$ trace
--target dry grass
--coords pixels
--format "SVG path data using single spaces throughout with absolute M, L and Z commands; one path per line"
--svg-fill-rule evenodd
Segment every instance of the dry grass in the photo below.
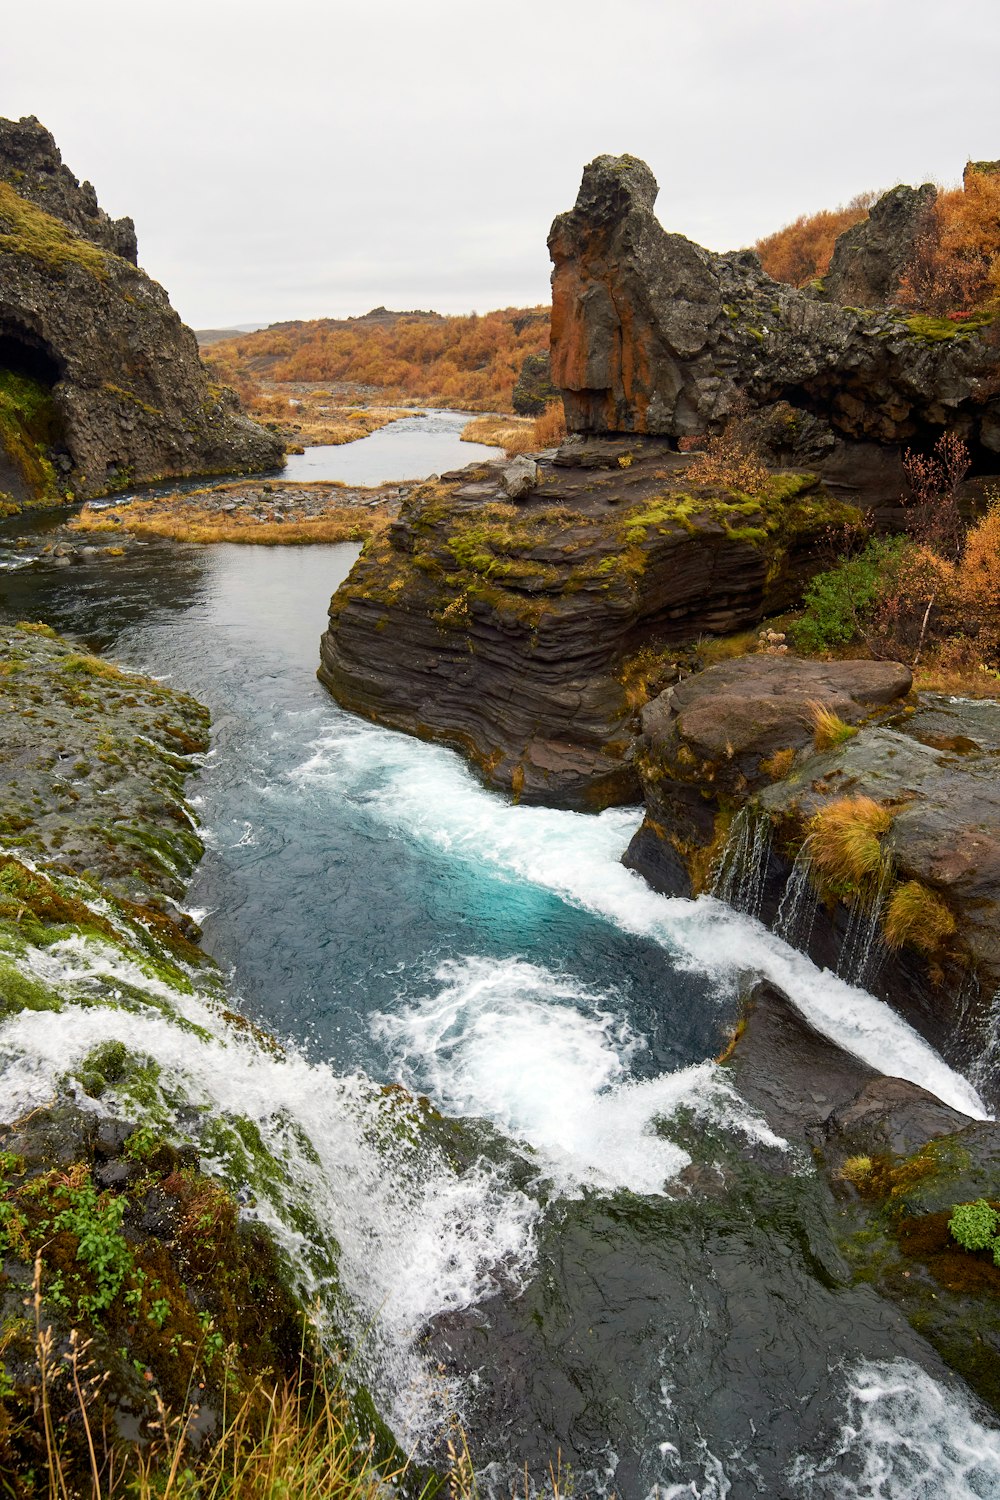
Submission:
M 489 414 L 473 419 L 462 429 L 461 441 L 480 443 L 503 448 L 509 452 L 524 439 L 533 439 L 535 423 L 529 418 L 519 418 L 506 415 Z M 516 451 L 529 451 L 525 448 Z
M 906 943 L 926 953 L 937 951 L 956 929 L 955 918 L 943 900 L 919 881 L 911 880 L 896 887 L 888 901 L 883 921 L 884 936 L 889 947 L 896 951 Z
M 291 546 L 366 540 L 379 537 L 388 527 L 391 518 L 387 507 L 366 507 L 332 506 L 320 516 L 280 522 L 256 520 L 252 517 L 235 513 L 224 515 L 216 511 L 187 506 L 162 507 L 154 501 L 116 507 L 114 514 L 120 521 L 111 521 L 106 510 L 94 510 L 85 506 L 72 525 L 75 529 L 96 533 L 121 533 L 203 544 L 226 542 L 246 544 Z
M 813 701 L 808 706 L 809 715 L 813 728 L 813 739 L 815 750 L 822 752 L 832 750 L 857 735 L 858 729 L 844 721 L 829 707 L 818 701 Z
M 769 757 L 761 761 L 760 770 L 775 782 L 787 776 L 795 760 L 796 750 L 792 747 L 786 747 L 777 750 Z
M 537 445 L 542 449 L 558 445 L 567 436 L 567 431 L 563 406 L 561 400 L 548 403 L 544 411 L 535 419 L 534 434 Z
M 832 892 L 847 898 L 870 890 L 887 876 L 891 861 L 879 840 L 892 827 L 893 813 L 867 796 L 840 797 L 819 810 L 809 822 L 808 845 L 812 863 Z

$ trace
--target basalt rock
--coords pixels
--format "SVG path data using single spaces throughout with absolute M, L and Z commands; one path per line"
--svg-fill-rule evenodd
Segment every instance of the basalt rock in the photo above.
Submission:
M 634 157 L 600 156 L 585 169 L 576 205 L 554 221 L 548 243 L 554 265 L 551 355 L 552 378 L 562 392 L 569 429 L 581 433 L 654 433 L 677 439 L 720 429 L 740 397 L 755 408 L 785 401 L 796 411 L 828 421 L 837 441 L 919 445 L 948 429 L 963 436 L 977 454 L 1000 453 L 1000 402 L 996 381 L 998 358 L 992 327 L 833 305 L 768 278 L 753 251 L 716 254 L 662 228 L 653 211 L 658 187 L 648 167 Z
M 823 538 L 830 521 L 857 515 L 834 500 L 812 475 L 777 475 L 758 500 L 694 483 L 687 478 L 689 460 L 649 438 L 570 443 L 552 460 L 539 460 L 532 487 L 513 505 L 503 499 L 493 469 L 476 467 L 419 488 L 407 499 L 386 540 L 369 545 L 331 602 L 330 626 L 322 641 L 320 678 L 345 707 L 393 727 L 452 745 L 467 755 L 489 785 L 529 800 L 592 809 L 635 798 L 637 787 L 631 759 L 634 701 L 629 689 L 631 657 L 653 640 L 660 651 L 699 635 L 744 629 L 797 598 L 804 579 L 821 565 Z
M 282 463 L 278 440 L 244 415 L 233 392 L 212 384 L 199 359 L 195 337 L 172 310 L 165 291 L 137 267 L 135 238 L 130 219 L 113 221 L 98 207 L 92 186 L 78 182 L 64 164 L 51 136 L 34 118 L 0 122 L 0 447 L 6 451 L 0 478 L 7 505 L 40 497 L 92 496 L 162 476 L 272 468 Z
M 873 205 L 867 218 L 852 226 L 838 237 L 822 287 L 822 298 L 839 304 L 863 308 L 883 308 L 892 302 L 930 209 L 937 198 L 937 189 L 929 182 L 918 188 L 900 185 L 885 194 Z

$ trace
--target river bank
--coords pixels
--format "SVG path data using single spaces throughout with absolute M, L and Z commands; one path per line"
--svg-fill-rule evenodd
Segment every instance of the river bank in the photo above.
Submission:
M 990 1454 L 991 1433 L 942 1363 L 896 1312 L 868 1302 L 830 1246 L 820 1185 L 796 1150 L 778 1145 L 715 1064 L 748 970 L 769 974 L 807 1014 L 882 1071 L 901 1072 L 969 1112 L 968 1086 L 877 1002 L 817 969 L 748 919 L 712 902 L 664 901 L 618 863 L 639 818 L 628 808 L 593 817 L 511 804 L 483 791 L 452 753 L 365 725 L 331 705 L 311 671 L 325 598 L 354 562 L 356 548 L 199 548 L 154 541 L 81 568 L 42 563 L 3 575 L 6 609 L 41 616 L 136 667 L 174 675 L 212 708 L 215 749 L 191 789 L 207 849 L 190 890 L 208 952 L 233 976 L 241 1014 L 279 1038 L 282 1055 L 262 1051 L 251 1031 L 234 1038 L 195 990 L 181 1016 L 63 1007 L 54 1030 L 18 1019 L 3 1032 L 5 1098 L 30 1108 L 102 1043 L 120 1039 L 161 1065 L 152 1103 L 176 1148 L 205 1152 L 205 1126 L 232 1192 L 248 1188 L 297 1280 L 352 1342 L 355 1368 L 400 1440 L 430 1455 L 458 1412 L 487 1490 L 501 1494 L 523 1458 L 541 1479 L 558 1447 L 588 1495 L 607 1485 L 608 1443 L 618 1456 L 613 1486 L 624 1496 L 724 1473 L 733 1493 L 837 1494 L 876 1464 L 899 1470 L 906 1452 L 947 1464 L 933 1408 Z M 830 1445 L 854 1409 L 879 1413 L 839 1458 Z M 406 1110 L 397 1082 L 428 1097 L 442 1116 Z M 756 1326 L 789 1326 L 770 1355 L 753 1334 Z M 769 1410 L 797 1411 L 808 1390 L 808 1421 L 768 1422 Z M 603 1313 L 590 1303 L 596 1257 L 602 1258 Z M 719 1383 L 719 1404 L 705 1408 L 706 1359 Z M 753 1424 L 756 1479 L 738 1458 Z M 893 1393 L 901 1379 L 916 1396 L 905 1414 Z M 969 1494 L 953 1465 L 944 1493 Z M 714 1160 L 726 1162 L 723 1198 L 715 1190 Z M 870 1408 L 851 1392 L 879 1387 Z M 576 1390 L 592 1405 L 585 1427 Z

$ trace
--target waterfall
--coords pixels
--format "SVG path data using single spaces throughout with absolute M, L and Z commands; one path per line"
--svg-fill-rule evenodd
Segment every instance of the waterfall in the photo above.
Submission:
M 804 842 L 799 849 L 782 895 L 774 925 L 775 934 L 800 951 L 808 952 L 818 905 L 818 895 L 810 878 L 812 862 L 808 844 Z
M 741 809 L 734 820 L 714 876 L 712 894 L 734 909 L 752 917 L 759 917 L 763 900 L 764 884 L 771 844 L 771 824 L 767 816 L 747 805 Z
M 888 892 L 889 878 L 886 874 L 871 894 L 859 894 L 849 909 L 848 921 L 838 956 L 837 973 L 849 983 L 860 988 L 870 989 L 888 953 L 882 931 L 881 918 Z

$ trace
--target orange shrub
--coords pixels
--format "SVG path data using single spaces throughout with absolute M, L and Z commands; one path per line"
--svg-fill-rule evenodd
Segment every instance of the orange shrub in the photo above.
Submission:
M 276 381 L 339 382 L 372 386 L 437 405 L 453 405 L 473 410 L 512 411 L 512 391 L 525 356 L 549 348 L 549 316 L 547 307 L 528 309 L 509 308 L 480 315 L 445 317 L 431 313 L 408 313 L 343 320 L 324 319 L 291 324 L 217 343 L 206 350 L 203 357 L 229 383 L 255 373 Z
M 896 297 L 900 305 L 909 310 L 939 316 L 995 309 L 1000 301 L 1000 174 L 973 170 L 967 172 L 964 187 L 940 193 L 925 215 L 924 225 Z
M 871 191 L 856 195 L 846 207 L 805 215 L 757 242 L 753 247 L 760 257 L 764 270 L 774 279 L 798 287 L 826 274 L 836 240 L 845 230 L 866 217 L 877 195 Z

